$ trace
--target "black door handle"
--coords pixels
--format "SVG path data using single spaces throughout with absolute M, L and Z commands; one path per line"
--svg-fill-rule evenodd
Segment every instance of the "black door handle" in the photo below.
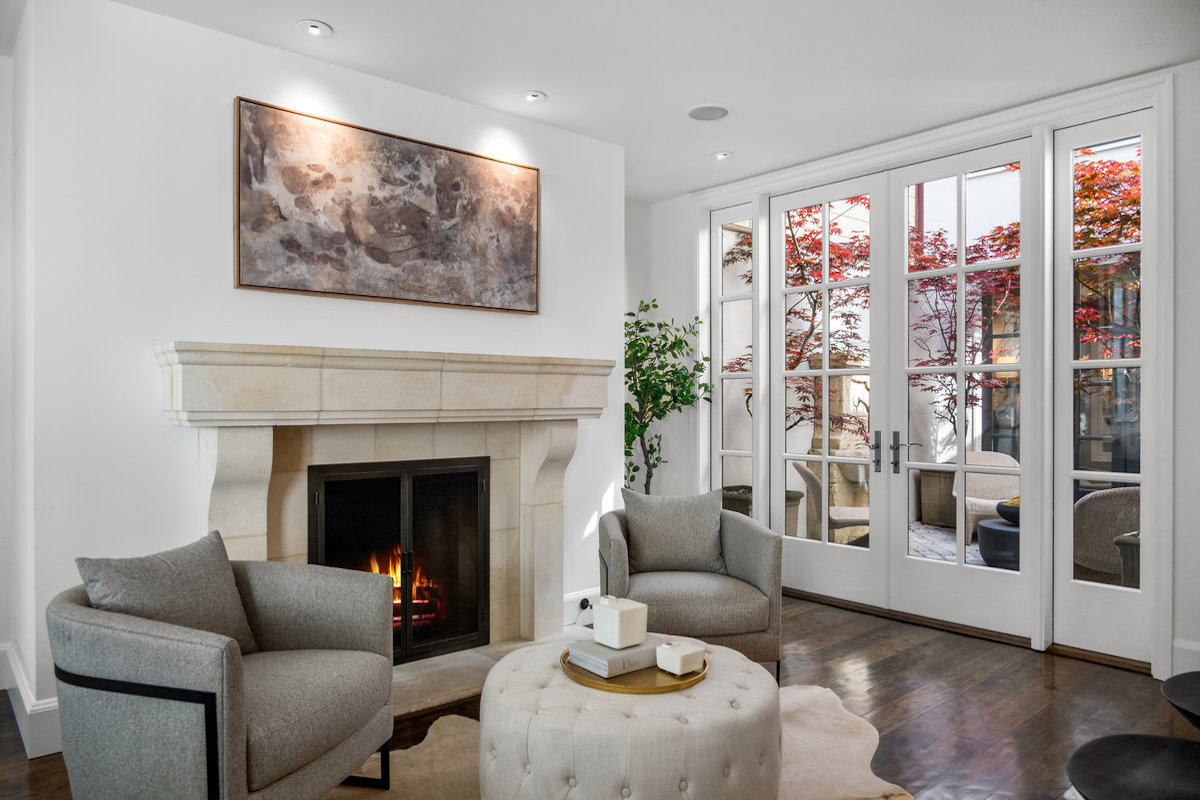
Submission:
M 892 470 L 894 474 L 899 474 L 900 468 L 899 462 L 900 460 L 899 453 L 901 447 L 924 447 L 921 443 L 912 442 L 900 443 L 900 434 L 898 430 L 892 431 L 892 444 L 889 446 L 892 453 Z

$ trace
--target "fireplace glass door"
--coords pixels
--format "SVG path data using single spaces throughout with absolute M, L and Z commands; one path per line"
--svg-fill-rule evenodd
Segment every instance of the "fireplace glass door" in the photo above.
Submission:
M 488 458 L 471 458 L 310 466 L 309 562 L 391 575 L 394 583 L 393 604 L 394 659 L 397 663 L 488 643 Z

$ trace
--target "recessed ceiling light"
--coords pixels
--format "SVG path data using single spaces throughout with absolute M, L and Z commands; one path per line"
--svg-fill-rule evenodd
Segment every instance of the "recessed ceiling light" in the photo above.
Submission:
M 296 25 L 306 33 L 316 38 L 326 38 L 332 35 L 333 31 L 332 27 L 323 21 L 308 19 L 297 21 Z
M 528 103 L 539 103 L 545 101 L 547 98 L 547 94 L 542 90 L 522 90 L 521 95 Z
M 695 120 L 707 121 L 718 120 L 728 115 L 728 109 L 721 106 L 709 104 L 702 104 L 688 109 L 688 116 Z
M 723 150 L 721 151 L 716 151 L 711 154 L 713 158 L 719 161 L 726 160 L 732 158 L 735 154 L 731 151 Z

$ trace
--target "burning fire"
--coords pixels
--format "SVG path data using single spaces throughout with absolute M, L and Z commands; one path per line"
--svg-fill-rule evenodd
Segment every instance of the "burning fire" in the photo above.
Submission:
M 369 568 L 372 573 L 389 575 L 393 581 L 393 603 L 397 613 L 403 599 L 402 589 L 403 585 L 403 576 L 401 566 L 402 552 L 398 546 L 393 548 L 392 554 L 388 559 L 386 569 L 381 569 L 376 554 L 372 553 L 369 560 Z
M 431 579 L 427 577 L 420 565 L 415 565 L 412 578 L 411 597 L 414 622 L 432 621 L 444 615 L 445 611 L 440 602 L 441 588 Z M 404 580 L 402 568 L 402 550 L 396 545 L 387 559 L 386 565 L 382 568 L 375 553 L 371 554 L 369 560 L 369 571 L 379 574 L 389 575 L 393 581 L 393 601 L 394 617 L 401 617 L 404 594 Z

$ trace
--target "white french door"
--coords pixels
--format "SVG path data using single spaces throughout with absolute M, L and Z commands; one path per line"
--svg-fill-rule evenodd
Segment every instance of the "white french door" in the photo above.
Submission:
M 726 507 L 742 509 L 784 535 L 783 586 L 1025 639 L 1039 649 L 1051 643 L 1162 665 L 1169 656 L 1170 623 L 1155 584 L 1169 579 L 1170 465 L 1160 454 L 1168 451 L 1171 390 L 1169 324 L 1155 322 L 1154 303 L 1166 309 L 1168 274 L 1156 264 L 1154 111 L 1150 109 L 1059 129 L 1035 128 L 1029 137 L 712 212 L 713 354 L 720 367 L 713 419 L 713 485 L 726 488 Z
M 771 302 L 770 439 L 771 521 L 785 533 L 783 584 L 819 594 L 1024 637 L 1030 636 L 1033 621 L 1032 576 L 1041 534 L 1036 523 L 1043 503 L 1039 467 L 1020 461 L 1021 437 L 1038 436 L 1038 422 L 1023 420 L 1022 377 L 1041 368 L 1036 348 L 1021 343 L 1040 340 L 1037 296 L 1022 303 L 1021 283 L 1034 280 L 1041 263 L 1027 245 L 1033 193 L 1022 184 L 1031 142 L 1024 140 L 774 198 L 770 205 Z M 996 505 L 1011 498 L 1031 522 L 1003 527 Z
M 1144 489 L 1151 499 L 1159 481 L 1170 480 L 1166 465 L 1155 459 L 1154 435 L 1149 418 L 1143 432 L 1143 408 L 1154 408 L 1165 385 L 1160 344 L 1149 321 L 1156 290 L 1153 112 L 1145 110 L 1056 131 L 1055 138 L 1055 496 L 1054 641 L 1059 644 L 1146 662 L 1151 661 L 1154 629 L 1149 598 L 1157 587 L 1144 576 L 1140 565 L 1159 563 L 1159 510 L 1154 502 L 1141 502 Z
M 885 360 L 879 356 L 880 340 L 887 327 L 879 323 L 880 307 L 887 295 L 881 233 L 886 227 L 886 179 L 881 174 L 771 198 L 770 207 L 770 424 L 769 457 L 773 524 L 784 533 L 783 585 L 879 607 L 887 603 L 884 569 L 885 499 L 879 492 L 883 476 L 875 459 L 882 436 L 879 417 L 886 418 L 877 389 L 883 382 Z
M 1018 506 L 1036 520 L 1042 500 L 1036 477 L 1023 494 L 1022 477 L 1040 473 L 1020 460 L 1023 374 L 1041 363 L 1021 341 L 1039 338 L 1035 299 L 1022 304 L 1020 284 L 1033 278 L 1034 255 L 1023 251 L 1032 193 L 1021 184 L 1031 144 L 1023 140 L 868 177 L 775 197 L 771 202 L 770 467 L 773 523 L 785 533 L 784 584 L 820 594 L 1020 636 L 1029 636 L 1033 617 L 1031 572 L 1040 535 L 1035 524 L 1017 525 L 977 544 L 977 528 L 999 527 L 998 502 L 1019 496 Z M 1038 425 L 1025 422 L 1024 436 L 1037 435 Z
M 1029 180 L 1031 141 L 1025 139 L 894 170 L 889 175 L 889 197 L 901 200 L 891 208 L 889 259 L 894 280 L 890 295 L 889 371 L 891 479 L 888 562 L 890 609 L 1021 637 L 1031 636 L 1034 619 L 1034 577 L 1044 530 L 1038 525 L 1045 496 L 1040 456 L 1043 443 L 1037 397 L 1042 376 L 1040 307 L 1042 298 L 1032 184 Z

